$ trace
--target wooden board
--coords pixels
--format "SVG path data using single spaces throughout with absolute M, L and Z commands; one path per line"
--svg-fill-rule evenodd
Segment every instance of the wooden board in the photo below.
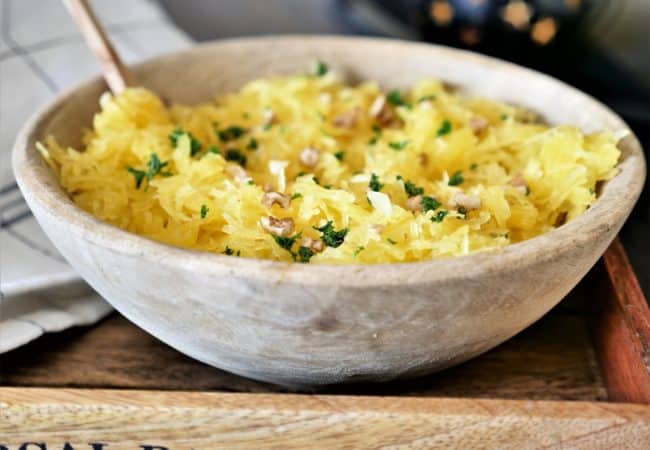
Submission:
M 382 384 L 362 384 L 326 387 L 315 393 L 294 394 L 277 387 L 233 375 L 191 360 L 146 334 L 115 313 L 95 326 L 74 329 L 42 339 L 0 357 L 0 450 L 19 448 L 27 441 L 45 445 L 23 447 L 56 449 L 103 448 L 99 443 L 111 444 L 109 448 L 238 448 L 263 447 L 289 448 L 394 447 L 516 448 L 546 446 L 560 448 L 650 448 L 650 406 L 640 404 L 650 402 L 650 311 L 620 243 L 616 241 L 593 271 L 562 303 L 536 324 L 495 349 L 465 364 L 423 378 Z
M 644 406 L 601 403 L 419 398 L 257 394 L 194 393 L 167 392 L 4 388 L 1 394 L 0 433 L 4 445 L 12 449 L 26 442 L 46 442 L 49 448 L 61 449 L 67 441 L 75 449 L 88 448 L 88 443 L 109 443 L 108 448 L 137 449 L 145 445 L 162 446 L 168 449 L 251 448 L 432 448 L 438 447 L 471 448 L 530 448 L 533 442 L 537 447 L 598 449 L 627 448 L 650 448 L 650 409 Z

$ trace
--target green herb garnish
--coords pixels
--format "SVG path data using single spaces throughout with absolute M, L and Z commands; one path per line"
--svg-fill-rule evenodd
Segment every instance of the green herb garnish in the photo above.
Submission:
M 258 142 L 255 138 L 251 138 L 246 148 L 249 150 L 254 151 L 258 149 Z
M 379 181 L 379 177 L 374 173 L 372 173 L 370 178 L 369 185 L 368 185 L 370 189 L 376 192 L 380 192 L 384 185 L 384 184 Z
M 398 243 L 394 240 L 390 238 L 387 238 L 387 242 L 388 242 L 393 245 L 397 244 Z
M 360 246 L 356 248 L 353 254 L 353 256 L 355 256 L 356 257 L 359 253 L 365 249 L 365 247 L 364 246 Z
M 375 145 L 377 143 L 378 137 L 376 136 L 374 136 L 370 138 L 368 142 L 368 145 Z
M 387 145 L 393 149 L 399 151 L 403 149 L 408 145 L 410 141 L 409 140 L 405 140 L 403 141 L 395 142 L 391 142 Z
M 457 212 L 462 215 L 463 215 L 463 218 L 467 218 L 467 214 L 468 212 L 465 206 L 460 206 L 457 208 Z
M 219 137 L 221 141 L 228 141 L 236 139 L 242 136 L 246 131 L 245 129 L 241 127 L 236 125 L 232 125 L 225 129 L 217 132 Z
M 147 185 L 145 189 L 147 191 L 149 183 L 155 175 L 166 176 L 172 176 L 170 172 L 161 170 L 169 165 L 168 161 L 162 162 L 156 153 L 152 153 L 149 160 L 146 165 L 147 167 L 146 171 L 136 169 L 132 167 L 127 167 L 127 171 L 135 177 L 136 189 L 139 189 L 142 183 L 146 179 L 147 181 Z
M 179 127 L 174 130 L 169 136 L 169 138 L 173 148 L 177 148 L 179 138 L 184 135 L 188 136 L 190 140 L 190 156 L 192 157 L 199 153 L 202 146 L 201 142 L 196 139 L 191 133 L 186 131 Z
M 209 209 L 204 203 L 201 207 L 200 211 L 200 215 L 203 220 L 207 215 L 208 211 L 209 213 Z
M 296 241 L 302 235 L 302 231 L 292 236 L 282 236 L 272 235 L 277 244 L 284 249 L 290 252 L 292 247 Z
M 342 161 L 344 157 L 345 153 L 345 151 L 341 150 L 335 153 L 334 154 L 338 161 Z
M 445 217 L 449 212 L 446 210 L 439 210 L 435 215 L 431 217 L 431 221 L 439 223 L 442 222 Z
M 291 196 L 291 200 L 295 200 L 296 199 L 301 198 L 303 197 L 301 193 L 295 193 Z
M 312 227 L 316 230 L 322 233 L 321 239 L 326 245 L 335 248 L 340 246 L 344 241 L 344 239 L 349 230 L 346 228 L 336 231 L 333 226 L 333 221 L 328 221 L 324 226 L 320 227 Z
M 437 131 L 436 135 L 439 137 L 448 134 L 452 131 L 452 125 L 450 121 L 446 119 L 445 119 L 440 127 Z
M 420 204 L 424 213 L 438 209 L 441 205 L 442 204 L 438 200 L 433 197 L 429 196 L 423 196 L 420 202 Z
M 470 166 L 470 170 L 474 171 L 478 168 L 478 164 L 476 163 L 472 163 Z
M 321 77 L 327 74 L 329 70 L 327 64 L 320 60 L 317 60 L 315 64 L 314 71 L 314 75 L 320 77 Z
M 423 195 L 424 193 L 424 188 L 419 187 L 410 181 L 405 179 L 404 184 L 405 191 L 409 197 L 413 197 L 419 195 Z
M 226 150 L 225 159 L 228 161 L 233 161 L 245 167 L 247 160 L 246 156 L 242 154 L 240 150 L 235 148 L 231 148 L 231 149 Z
M 314 254 L 313 250 L 311 248 L 303 246 L 300 246 L 298 250 L 298 261 L 302 263 L 308 263 L 310 259 Z
M 448 185 L 451 186 L 456 186 L 461 184 L 464 182 L 464 178 L 462 175 L 461 171 L 457 171 L 449 178 Z
M 237 250 L 236 252 L 231 248 L 228 246 L 227 245 L 225 249 L 222 253 L 226 255 L 231 256 L 236 254 L 236 256 L 240 256 L 241 253 L 240 250 Z
M 387 101 L 394 106 L 408 106 L 408 103 L 403 99 L 402 94 L 399 90 L 392 90 L 387 94 L 386 99 Z
M 208 153 L 220 154 L 220 152 L 217 146 L 213 144 L 209 146 L 207 150 Z

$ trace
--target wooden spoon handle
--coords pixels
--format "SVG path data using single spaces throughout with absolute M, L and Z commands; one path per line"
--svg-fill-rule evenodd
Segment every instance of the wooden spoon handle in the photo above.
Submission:
M 101 65 L 102 73 L 111 91 L 115 94 L 119 94 L 126 88 L 133 85 L 133 78 L 129 70 L 125 67 L 91 8 L 87 0 L 63 0 L 64 4 L 75 21 L 87 44 Z

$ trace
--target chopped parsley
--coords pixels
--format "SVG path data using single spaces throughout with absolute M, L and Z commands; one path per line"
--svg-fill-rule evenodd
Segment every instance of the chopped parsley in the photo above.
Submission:
M 148 189 L 148 184 L 156 175 L 165 176 L 171 176 L 172 174 L 167 171 L 162 170 L 169 165 L 168 161 L 162 162 L 156 153 L 152 153 L 148 162 L 146 171 L 136 169 L 132 167 L 127 167 L 127 171 L 135 177 L 136 189 L 139 189 L 145 179 L 148 181 L 145 190 Z
M 506 119 L 509 117 L 508 114 L 503 113 L 500 117 L 502 121 L 508 120 Z
M 386 99 L 391 105 L 396 106 L 401 106 L 410 107 L 410 105 L 404 99 L 401 92 L 398 90 L 392 90 L 387 94 Z
M 246 183 L 249 185 L 255 185 L 255 181 L 251 179 L 252 180 L 250 180 Z
M 370 189 L 376 192 L 380 192 L 384 185 L 384 184 L 379 181 L 379 177 L 374 173 L 372 173 L 370 178 L 369 185 L 368 185 Z
M 301 198 L 303 197 L 301 193 L 295 193 L 291 196 L 291 200 L 295 200 L 296 199 Z
M 300 246 L 298 250 L 298 262 L 305 263 L 309 263 L 310 259 L 314 254 L 313 250 L 311 248 L 303 246 Z
M 374 133 L 377 134 L 381 134 L 382 130 L 381 126 L 380 125 L 375 123 L 376 124 L 373 124 L 371 128 Z
M 336 231 L 334 228 L 332 221 L 328 221 L 324 226 L 320 227 L 312 227 L 316 230 L 322 233 L 321 239 L 326 245 L 335 248 L 340 246 L 344 241 L 344 239 L 347 234 L 349 230 L 346 228 Z
M 365 249 L 365 247 L 364 246 L 360 246 L 356 248 L 353 254 L 356 257 L 359 253 Z
M 403 140 L 405 141 L 391 142 L 387 145 L 393 149 L 399 151 L 403 149 L 408 145 L 410 141 L 408 140 Z
M 373 136 L 369 139 L 368 144 L 369 145 L 375 145 L 377 143 L 378 137 L 379 136 Z
M 258 149 L 258 142 L 255 138 L 251 138 L 246 148 L 249 150 L 254 151 Z
M 240 150 L 235 148 L 231 148 L 226 151 L 225 158 L 228 161 L 232 161 L 236 162 L 242 166 L 246 165 L 247 160 L 246 156 L 242 154 Z
M 452 125 L 450 121 L 446 119 L 445 119 L 440 127 L 437 131 L 437 134 L 436 132 L 437 137 L 443 136 L 449 134 L 452 130 Z
M 207 215 L 208 211 L 209 213 L 209 209 L 204 203 L 201 207 L 200 212 L 201 218 L 204 219 Z
M 343 150 L 341 150 L 335 153 L 334 154 L 334 155 L 338 161 L 342 161 L 345 155 L 345 151 Z
M 434 95 L 427 95 L 421 97 L 417 100 L 418 102 L 418 103 L 430 100 L 435 100 L 436 98 L 436 96 Z
M 220 152 L 217 146 L 213 144 L 207 148 L 207 152 L 209 153 L 220 154 Z
M 236 255 L 236 256 L 240 256 L 241 253 L 240 250 L 237 250 L 236 252 L 231 248 L 228 246 L 226 246 L 225 251 L 224 249 L 223 254 L 230 256 L 237 254 Z
M 387 238 L 387 242 L 388 242 L 393 245 L 397 244 L 398 243 L 394 240 L 390 238 Z
M 178 140 L 181 136 L 186 135 L 190 138 L 190 156 L 194 156 L 200 152 L 202 146 L 201 142 L 196 139 L 191 133 L 186 131 L 179 127 L 174 130 L 169 136 L 169 138 L 173 148 L 177 148 L 178 144 Z
M 464 178 L 462 175 L 461 171 L 457 171 L 449 178 L 448 185 L 451 186 L 456 186 L 461 184 L 464 182 Z
M 409 197 L 413 197 L 419 195 L 423 195 L 424 193 L 424 188 L 418 186 L 412 182 L 408 180 L 404 180 L 404 187 L 405 191 Z
M 246 131 L 245 129 L 237 125 L 233 125 L 223 130 L 218 131 L 217 133 L 221 141 L 228 141 L 236 139 L 241 137 Z
M 420 204 L 424 213 L 438 209 L 441 205 L 442 204 L 438 200 L 433 197 L 429 196 L 425 196 L 421 198 Z
M 435 215 L 431 217 L 431 221 L 434 222 L 438 223 L 442 222 L 449 212 L 446 210 L 439 210 Z
M 457 208 L 457 212 L 462 215 L 463 215 L 463 218 L 467 218 L 468 211 L 465 206 L 460 206 Z
M 301 236 L 302 232 L 300 232 L 292 236 L 281 236 L 273 235 L 273 238 L 279 246 L 286 250 L 290 252 L 292 247 L 296 241 Z
M 322 77 L 328 73 L 329 69 L 326 63 L 320 60 L 317 60 L 315 64 L 314 71 L 314 75 L 318 77 Z
M 470 170 L 474 171 L 478 168 L 478 164 L 476 163 L 472 163 L 470 166 Z

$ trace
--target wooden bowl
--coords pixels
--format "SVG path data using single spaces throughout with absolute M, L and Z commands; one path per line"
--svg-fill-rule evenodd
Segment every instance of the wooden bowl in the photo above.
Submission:
M 360 380 L 384 380 L 427 373 L 457 364 L 494 347 L 540 318 L 569 292 L 599 258 L 624 223 L 643 187 L 646 166 L 638 140 L 632 135 L 619 144 L 623 153 L 619 174 L 605 185 L 600 198 L 586 213 L 558 229 L 492 254 L 478 254 L 426 262 L 376 265 L 307 265 L 232 257 L 177 248 L 134 235 L 96 219 L 73 204 L 35 149 L 35 143 L 52 133 L 64 144 L 79 147 L 82 129 L 89 127 L 105 85 L 98 77 L 61 95 L 27 122 L 14 145 L 13 164 L 18 183 L 32 211 L 51 240 L 83 278 L 128 319 L 176 349 L 206 363 L 248 377 L 291 386 L 305 386 Z M 535 110 L 551 123 L 570 123 L 589 131 L 627 128 L 624 122 L 609 109 L 588 96 L 552 78 L 511 64 L 472 53 L 424 44 L 364 38 L 291 36 L 232 40 L 204 44 L 182 52 L 156 58 L 133 68 L 143 84 L 173 101 L 193 103 L 210 99 L 216 94 L 235 90 L 247 81 L 267 75 L 300 73 L 317 57 L 342 71 L 352 80 L 373 79 L 386 88 L 408 86 L 423 77 L 437 77 L 466 92 L 496 98 Z

